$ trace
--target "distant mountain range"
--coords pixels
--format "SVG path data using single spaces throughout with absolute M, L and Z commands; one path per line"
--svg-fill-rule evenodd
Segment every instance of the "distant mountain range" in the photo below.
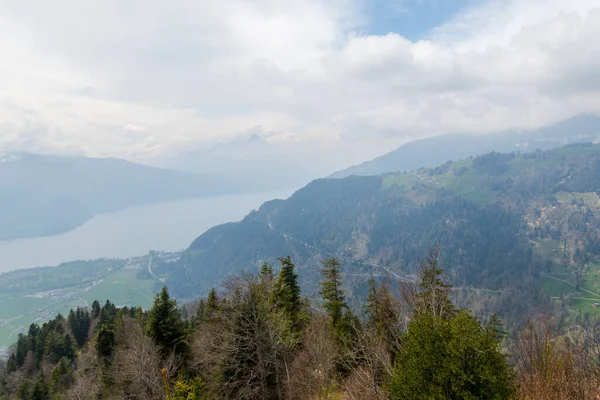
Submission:
M 51 235 L 71 230 L 97 214 L 115 211 L 132 206 L 186 198 L 232 193 L 242 189 L 219 177 L 194 175 L 176 171 L 145 166 L 117 159 L 97 159 L 93 158 L 48 156 L 19 153 L 0 156 L 0 240 Z
M 376 175 L 391 172 L 416 170 L 423 167 L 428 168 L 437 166 L 449 160 L 458 160 L 494 151 L 499 152 L 532 152 L 538 150 L 547 150 L 560 147 L 572 143 L 592 142 L 600 139 L 600 117 L 594 114 L 581 114 L 568 119 L 542 128 L 529 130 L 511 130 L 486 134 L 446 134 L 407 143 L 388 153 L 376 158 L 334 173 L 329 177 L 336 178 L 341 178 L 353 175 Z

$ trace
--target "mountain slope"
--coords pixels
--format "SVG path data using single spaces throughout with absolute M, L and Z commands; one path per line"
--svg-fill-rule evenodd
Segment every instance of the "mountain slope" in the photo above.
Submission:
M 176 171 L 154 168 L 116 159 L 96 159 L 80 157 L 63 157 L 26 154 L 14 154 L 2 157 L 0 164 L 0 240 L 49 235 L 71 230 L 97 214 L 114 211 L 132 206 L 170 200 L 231 192 L 233 188 L 218 178 L 197 176 Z
M 203 293 L 230 274 L 243 270 L 256 271 L 263 260 L 274 261 L 277 256 L 291 255 L 303 271 L 305 290 L 315 294 L 320 260 L 335 255 L 344 262 L 347 273 L 358 286 L 364 287 L 358 276 L 387 275 L 394 279 L 408 278 L 416 272 L 416 262 L 428 245 L 438 241 L 442 247 L 443 265 L 455 286 L 499 293 L 512 292 L 510 296 L 492 300 L 495 312 L 522 313 L 541 300 L 544 274 L 560 273 L 569 279 L 576 273 L 578 257 L 586 253 L 585 271 L 600 271 L 593 263 L 600 259 L 600 145 L 582 144 L 545 152 L 526 154 L 506 154 L 494 153 L 453 163 L 447 163 L 434 169 L 380 176 L 317 180 L 298 191 L 289 199 L 268 202 L 239 222 L 214 227 L 194 241 L 179 262 L 161 267 L 162 272 L 168 275 L 168 282 L 181 298 Z M 575 206 L 568 200 L 570 195 L 577 200 Z
M 428 168 L 433 167 L 449 160 L 459 160 L 464 158 L 494 151 L 501 152 L 511 152 L 515 151 L 528 152 L 557 148 L 572 143 L 589 142 L 600 139 L 600 117 L 593 114 L 582 114 L 558 123 L 534 130 L 516 130 L 485 134 L 447 134 L 410 142 L 388 153 L 374 159 L 332 174 L 331 178 L 341 178 L 352 175 L 375 175 L 391 172 L 412 170 L 424 167 Z

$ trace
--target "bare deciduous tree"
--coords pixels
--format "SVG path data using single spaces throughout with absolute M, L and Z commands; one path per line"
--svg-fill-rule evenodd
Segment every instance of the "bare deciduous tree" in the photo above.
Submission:
M 80 353 L 76 360 L 77 368 L 74 374 L 75 381 L 72 387 L 66 392 L 65 397 L 66 400 L 84 400 L 98 398 L 101 391 L 101 382 L 99 378 L 99 363 L 95 354 L 93 351 L 85 351 Z
M 383 337 L 374 329 L 369 328 L 362 331 L 360 333 L 355 350 L 356 356 L 356 361 L 352 367 L 352 373 L 345 383 L 345 391 L 348 397 L 353 400 L 357 399 L 373 400 L 386 399 L 387 395 L 383 388 L 384 384 L 391 376 L 393 372 L 392 358 L 387 340 Z
M 565 335 L 558 335 L 553 332 L 551 319 L 546 315 L 531 319 L 514 344 L 512 352 L 519 376 L 518 398 L 531 400 L 560 399 L 600 399 L 600 370 L 598 364 L 598 325 L 583 327 L 577 332 L 569 332 Z
M 118 372 L 117 376 L 119 380 L 118 385 L 122 387 L 126 399 L 136 399 L 161 400 L 165 398 L 165 390 L 163 380 L 161 373 L 162 368 L 168 368 L 168 373 L 173 375 L 175 368 L 173 359 L 169 359 L 166 364 L 162 361 L 158 347 L 154 344 L 150 338 L 143 334 L 139 326 L 134 323 L 129 323 L 124 336 L 124 348 L 117 354 L 114 365 Z
M 311 320 L 309 325 L 303 333 L 302 338 L 303 348 L 297 356 L 291 366 L 286 384 L 286 394 L 289 399 L 307 400 L 316 398 L 323 389 L 329 387 L 336 382 L 336 364 L 340 357 L 340 349 L 336 342 L 334 331 L 328 318 L 323 316 L 315 316 Z

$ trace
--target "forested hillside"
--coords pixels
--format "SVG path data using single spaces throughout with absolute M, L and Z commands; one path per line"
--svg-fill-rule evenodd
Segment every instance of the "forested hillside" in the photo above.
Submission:
M 21 334 L 6 364 L 0 367 L 0 398 L 33 400 L 82 399 L 196 400 L 201 399 L 361 399 L 365 400 L 392 399 L 496 399 L 500 400 L 591 399 L 600 394 L 598 356 L 597 319 L 566 330 L 553 329 L 557 321 L 546 314 L 532 315 L 522 330 L 506 335 L 501 321 L 493 314 L 477 316 L 456 306 L 451 299 L 451 288 L 439 267 L 438 250 L 435 246 L 419 264 L 416 283 L 386 284 L 368 283 L 368 294 L 362 299 L 361 318 L 351 310 L 343 287 L 344 267 L 334 258 L 323 261 L 320 269 L 319 298 L 314 304 L 304 296 L 299 285 L 299 272 L 290 257 L 280 258 L 276 270 L 265 262 L 257 274 L 241 274 L 229 278 L 219 290 L 212 289 L 207 297 L 179 308 L 165 287 L 156 296 L 151 310 L 120 308 L 107 301 L 103 307 L 96 301 L 90 309 L 75 309 L 66 318 L 59 316 L 41 326 L 32 323 L 27 334 Z M 394 289 L 400 289 L 401 296 L 393 296 Z
M 370 177 L 350 177 L 343 179 L 325 179 L 314 181 L 286 200 L 268 202 L 240 222 L 217 226 L 195 240 L 177 263 L 162 266 L 159 270 L 168 276 L 167 282 L 179 298 L 188 298 L 207 291 L 228 275 L 242 270 L 257 271 L 263 261 L 273 261 L 280 253 L 292 256 L 303 271 L 302 285 L 308 295 L 316 295 L 319 262 L 333 255 L 347 265 L 348 288 L 352 293 L 365 294 L 367 278 L 372 275 L 386 275 L 391 279 L 411 279 L 423 248 L 437 241 L 443 246 L 441 263 L 457 290 L 453 294 L 460 303 L 479 309 L 496 312 L 509 319 L 529 312 L 553 297 L 586 313 L 596 313 L 594 303 L 599 302 L 600 210 L 600 145 L 581 144 L 550 151 L 525 154 L 507 154 L 493 153 L 456 162 L 449 162 L 436 168 Z

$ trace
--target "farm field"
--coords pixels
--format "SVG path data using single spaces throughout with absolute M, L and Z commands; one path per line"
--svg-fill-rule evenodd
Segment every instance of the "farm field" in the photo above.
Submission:
M 19 333 L 26 332 L 32 322 L 40 324 L 54 317 L 59 313 L 66 316 L 70 310 L 79 307 L 89 307 L 96 299 L 102 304 L 108 300 L 119 306 L 139 306 L 147 310 L 152 304 L 154 296 L 160 287 L 160 278 L 150 273 L 148 268 L 150 259 L 148 255 L 127 260 L 115 259 L 104 259 L 92 261 L 67 263 L 58 267 L 20 270 L 0 275 L 0 353 L 16 341 Z

